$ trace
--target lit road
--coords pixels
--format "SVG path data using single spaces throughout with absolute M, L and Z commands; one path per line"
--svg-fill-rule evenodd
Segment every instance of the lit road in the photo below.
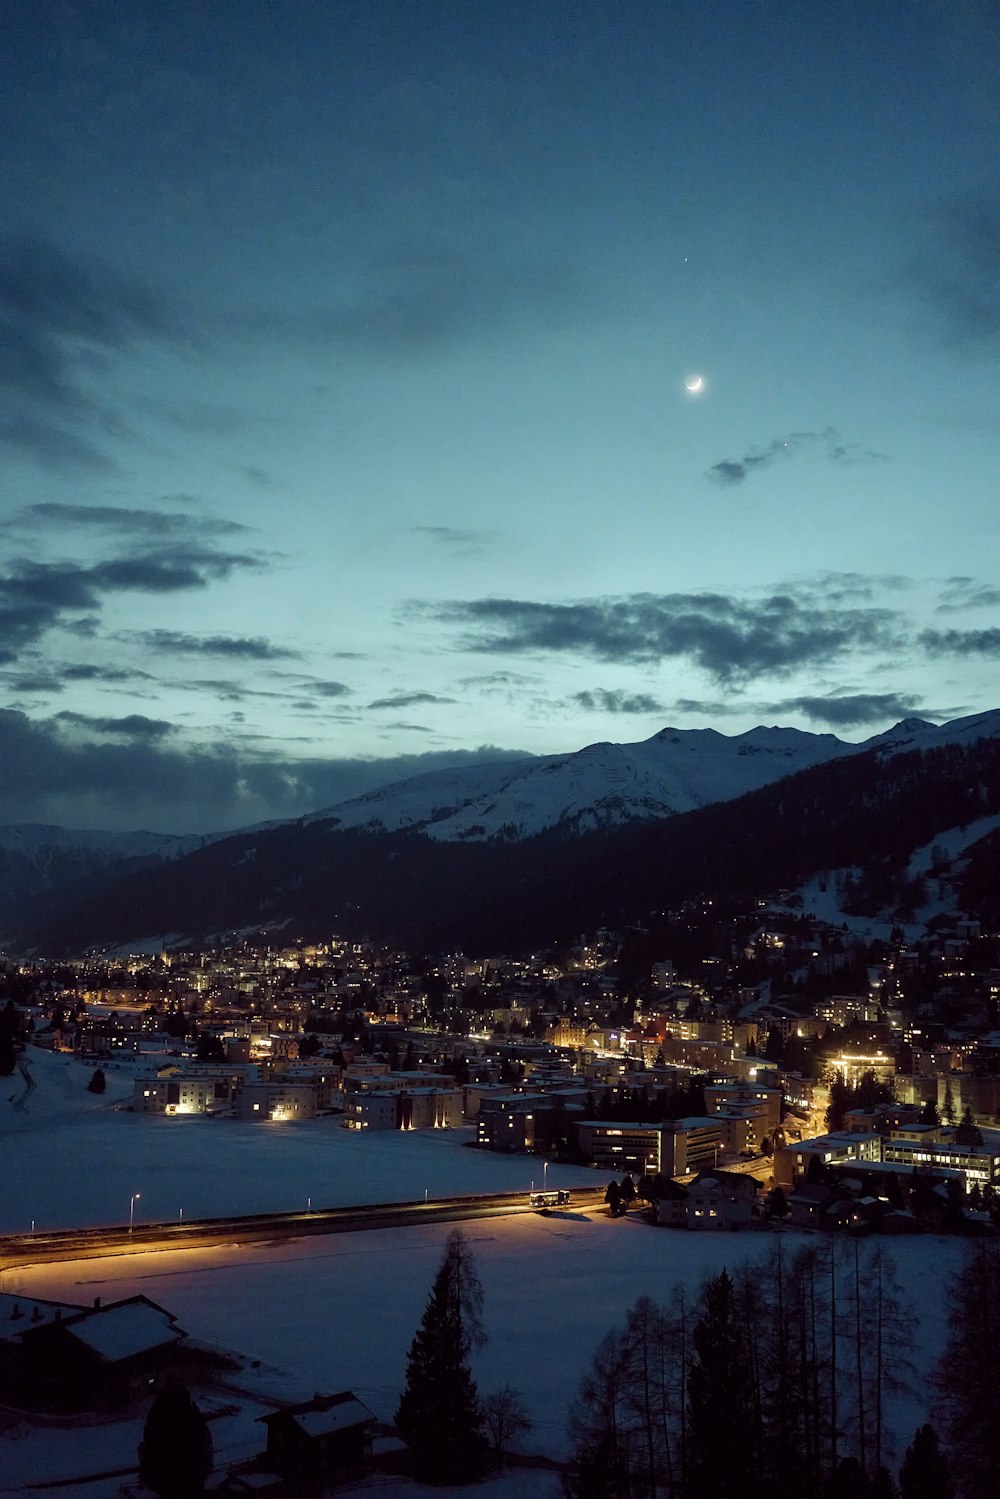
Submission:
M 316 1235 L 410 1226 L 533 1212 L 527 1192 L 519 1191 L 398 1203 L 319 1209 L 309 1211 L 108 1227 L 73 1229 L 0 1237 L 0 1272 L 29 1265 L 119 1255 L 278 1241 Z M 592 1208 L 605 1201 L 603 1185 L 571 1189 L 571 1206 Z

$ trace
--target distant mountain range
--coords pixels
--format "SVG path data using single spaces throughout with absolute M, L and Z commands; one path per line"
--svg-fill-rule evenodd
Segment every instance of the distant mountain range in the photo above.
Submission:
M 860 745 L 792 729 L 760 728 L 732 738 L 710 730 L 664 730 L 640 744 L 600 744 L 566 755 L 431 772 L 289 822 L 215 838 L 74 832 L 28 827 L 0 829 L 0 931 L 14 943 L 73 948 L 167 934 L 190 937 L 267 925 L 312 939 L 336 931 L 375 936 L 417 947 L 475 944 L 509 949 L 556 937 L 556 927 L 583 931 L 591 921 L 632 920 L 648 904 L 710 889 L 764 888 L 835 865 L 864 865 L 868 858 L 901 855 L 943 831 L 1000 809 L 1000 771 L 994 799 L 994 761 L 1000 767 L 1000 710 L 937 726 L 911 718 Z M 829 846 L 837 828 L 842 840 L 835 860 Z

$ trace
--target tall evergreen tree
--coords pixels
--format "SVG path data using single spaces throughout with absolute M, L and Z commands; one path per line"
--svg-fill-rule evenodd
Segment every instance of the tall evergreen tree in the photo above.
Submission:
M 899 1475 L 900 1499 L 954 1499 L 955 1490 L 951 1479 L 948 1461 L 941 1449 L 936 1431 L 932 1425 L 926 1423 L 916 1431 L 913 1441 L 906 1451 Z
M 422 1318 L 408 1353 L 405 1387 L 396 1414 L 396 1427 L 409 1446 L 414 1474 L 426 1482 L 442 1484 L 468 1483 L 482 1476 L 487 1463 L 487 1448 L 476 1388 L 469 1364 L 470 1353 L 486 1341 L 481 1324 L 482 1290 L 472 1254 L 460 1229 L 451 1233 Z
M 704 1284 L 691 1336 L 693 1353 L 688 1380 L 689 1440 L 686 1499 L 750 1499 L 754 1491 L 754 1477 L 760 1470 L 755 1414 L 755 1396 L 747 1340 L 733 1282 L 725 1270 Z
M 213 1464 L 213 1449 L 211 1435 L 205 1418 L 183 1385 L 171 1385 L 156 1396 L 148 1413 L 138 1451 L 140 1482 L 164 1499 L 189 1499 L 202 1494 Z
M 0 1012 L 0 1076 L 10 1076 L 14 1072 L 16 1064 L 16 1040 L 19 1028 L 19 1020 L 13 1000 L 9 1000 Z
M 949 1338 L 936 1378 L 944 1435 L 958 1489 L 964 1499 L 995 1499 L 1000 1492 L 1000 1246 L 993 1240 L 977 1241 L 968 1260 L 953 1282 L 949 1323 Z

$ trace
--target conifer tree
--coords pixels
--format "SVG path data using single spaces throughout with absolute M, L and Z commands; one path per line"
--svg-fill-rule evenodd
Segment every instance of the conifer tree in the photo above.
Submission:
M 140 1482 L 164 1499 L 189 1499 L 202 1494 L 213 1464 L 213 1449 L 211 1435 L 205 1418 L 184 1386 L 179 1384 L 167 1387 L 154 1399 L 148 1414 L 138 1452 Z
M 969 1259 L 952 1284 L 948 1343 L 937 1373 L 936 1382 L 944 1436 L 958 1490 L 965 1499 L 995 1499 L 1000 1492 L 1000 1246 L 993 1239 L 976 1242 Z
M 19 1026 L 17 1013 L 12 999 L 0 1012 L 0 1076 L 9 1076 L 13 1074 L 16 1064 L 16 1040 Z
M 409 1446 L 414 1474 L 424 1481 L 441 1484 L 468 1483 L 482 1476 L 486 1466 L 487 1448 L 476 1386 L 468 1362 L 472 1350 L 486 1341 L 481 1325 L 482 1290 L 472 1255 L 460 1230 L 453 1230 L 408 1355 L 405 1385 L 396 1414 L 396 1427 Z
M 900 1472 L 900 1499 L 955 1499 L 955 1489 L 948 1463 L 933 1426 L 929 1423 L 918 1428 L 906 1452 Z
M 936 1431 L 932 1425 L 926 1423 L 916 1431 L 913 1441 L 906 1451 L 899 1477 L 900 1499 L 954 1499 L 955 1490 L 950 1475 L 948 1462 L 941 1449 Z
M 725 1270 L 704 1285 L 692 1334 L 693 1355 L 688 1380 L 689 1432 L 689 1457 L 686 1489 L 687 1499 L 748 1499 L 754 1489 L 752 1475 L 759 1472 L 755 1425 L 753 1379 L 735 1286 Z

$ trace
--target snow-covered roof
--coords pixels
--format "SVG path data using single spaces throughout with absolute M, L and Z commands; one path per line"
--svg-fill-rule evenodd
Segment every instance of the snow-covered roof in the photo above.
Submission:
M 313 1410 L 300 1413 L 294 1419 L 304 1432 L 311 1436 L 319 1436 L 361 1425 L 374 1420 L 373 1414 L 359 1400 L 350 1400 L 333 1406 L 326 1410 Z
M 94 1310 L 69 1322 L 69 1329 L 75 1338 L 108 1362 L 118 1362 L 144 1351 L 177 1341 L 187 1335 L 175 1325 L 167 1312 L 144 1300 L 124 1302 Z
M 0 1342 L 5 1342 L 31 1327 L 44 1323 L 51 1323 L 59 1317 L 77 1313 L 82 1309 L 78 1304 L 40 1300 L 31 1296 L 4 1293 L 0 1293 Z
M 376 1419 L 372 1411 L 349 1392 L 344 1395 L 317 1399 L 305 1406 L 268 1414 L 258 1419 L 266 1423 L 281 1417 L 290 1418 L 309 1437 L 318 1437 L 372 1422 Z

